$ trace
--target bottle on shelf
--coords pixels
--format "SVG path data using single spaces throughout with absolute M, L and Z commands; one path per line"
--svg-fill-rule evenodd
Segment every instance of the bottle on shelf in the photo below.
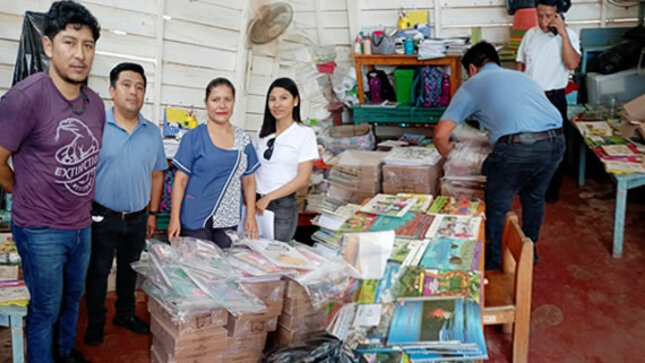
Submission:
M 357 35 L 354 41 L 353 50 L 354 54 L 362 54 L 362 48 L 360 39 Z
M 441 95 L 439 99 L 439 106 L 440 106 L 444 107 L 449 105 L 450 100 L 450 89 L 451 87 L 449 75 L 445 73 L 442 76 L 441 91 Z
M 371 49 L 371 39 L 368 37 L 364 37 L 362 40 L 362 42 L 363 54 L 367 55 L 371 55 L 372 54 Z

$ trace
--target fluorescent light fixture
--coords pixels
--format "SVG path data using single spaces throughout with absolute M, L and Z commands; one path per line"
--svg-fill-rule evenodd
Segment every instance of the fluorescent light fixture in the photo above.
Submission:
M 127 32 L 120 30 L 111 30 L 112 33 L 119 35 L 127 35 Z

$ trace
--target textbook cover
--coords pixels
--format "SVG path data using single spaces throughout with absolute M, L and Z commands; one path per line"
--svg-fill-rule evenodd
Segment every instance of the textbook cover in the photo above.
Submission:
M 402 217 L 416 204 L 417 200 L 416 198 L 409 198 L 392 195 L 382 194 L 378 194 L 369 201 L 367 205 L 363 206 L 360 211 L 366 213 L 391 216 L 394 217 Z
M 476 240 L 460 239 L 441 237 L 436 237 L 429 242 L 421 260 L 418 265 L 428 269 L 451 270 L 473 271 L 478 269 L 480 263 L 481 251 L 481 242 Z

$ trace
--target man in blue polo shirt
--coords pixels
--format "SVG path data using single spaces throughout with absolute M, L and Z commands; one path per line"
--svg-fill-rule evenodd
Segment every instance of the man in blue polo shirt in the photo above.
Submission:
M 456 125 L 463 122 L 468 116 L 473 115 L 487 131 L 493 150 L 483 164 L 482 171 L 488 178 L 485 192 L 486 214 L 486 233 L 491 245 L 486 251 L 486 269 L 499 269 L 501 264 L 501 240 L 505 217 L 515 195 L 519 194 L 522 206 L 523 233 L 535 243 L 538 239 L 539 231 L 544 215 L 545 193 L 552 176 L 563 157 L 564 147 L 561 116 L 557 109 L 551 104 L 538 84 L 523 73 L 501 68 L 498 54 L 490 43 L 481 42 L 471 48 L 461 59 L 470 79 L 459 88 L 435 130 L 434 140 L 440 154 L 447 158 L 455 144 L 450 141 L 450 136 Z
M 86 293 L 88 325 L 84 340 L 87 345 L 98 345 L 102 344 L 105 319 L 105 301 L 107 286 L 107 278 L 110 272 L 115 254 L 117 259 L 116 300 L 116 315 L 113 321 L 114 325 L 126 328 L 136 333 L 149 334 L 148 326 L 135 316 L 135 303 L 134 292 L 137 274 L 129 265 L 138 260 L 144 246 L 146 236 L 151 236 L 156 227 L 156 218 L 162 193 L 163 173 L 167 165 L 159 128 L 140 114 L 145 95 L 146 79 L 142 66 L 132 63 L 122 63 L 111 69 L 109 90 L 114 106 L 106 111 L 106 124 L 98 162 L 95 200 L 92 206 L 92 252 L 86 282 Z

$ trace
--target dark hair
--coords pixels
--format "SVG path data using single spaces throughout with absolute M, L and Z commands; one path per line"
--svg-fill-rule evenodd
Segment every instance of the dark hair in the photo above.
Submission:
M 134 63 L 127 62 L 123 62 L 115 66 L 110 72 L 110 86 L 115 87 L 119 77 L 120 73 L 124 71 L 132 71 L 138 73 L 142 76 L 144 83 L 144 88 L 147 84 L 147 80 L 142 66 L 138 64 Z
M 536 3 L 536 8 L 537 6 L 537 5 L 556 6 L 556 7 L 559 6 L 562 1 L 563 0 L 537 0 Z
M 63 1 L 58 1 L 53 3 L 45 16 L 44 35 L 48 37 L 51 40 L 61 31 L 65 29 L 69 24 L 80 25 L 86 25 L 91 29 L 95 43 L 100 38 L 100 27 L 96 18 L 81 4 L 68 0 Z
M 485 41 L 483 41 L 471 47 L 465 54 L 462 58 L 462 64 L 467 71 L 471 63 L 476 67 L 479 68 L 486 64 L 486 63 L 493 62 L 500 66 L 499 56 L 493 45 Z
M 230 88 L 234 97 L 235 97 L 235 88 L 231 82 L 227 79 L 222 77 L 218 77 L 210 81 L 206 88 L 205 97 L 205 99 L 208 99 L 208 97 L 212 89 L 219 86 L 226 86 Z
M 269 95 L 274 88 L 278 87 L 286 89 L 294 98 L 298 98 L 299 101 L 297 105 L 293 107 L 292 111 L 294 120 L 299 123 L 301 122 L 300 111 L 301 98 L 296 84 L 292 79 L 285 77 L 279 78 L 272 82 L 268 90 L 266 100 L 263 123 L 259 135 L 260 138 L 268 136 L 276 131 L 276 119 L 271 113 L 269 107 Z

